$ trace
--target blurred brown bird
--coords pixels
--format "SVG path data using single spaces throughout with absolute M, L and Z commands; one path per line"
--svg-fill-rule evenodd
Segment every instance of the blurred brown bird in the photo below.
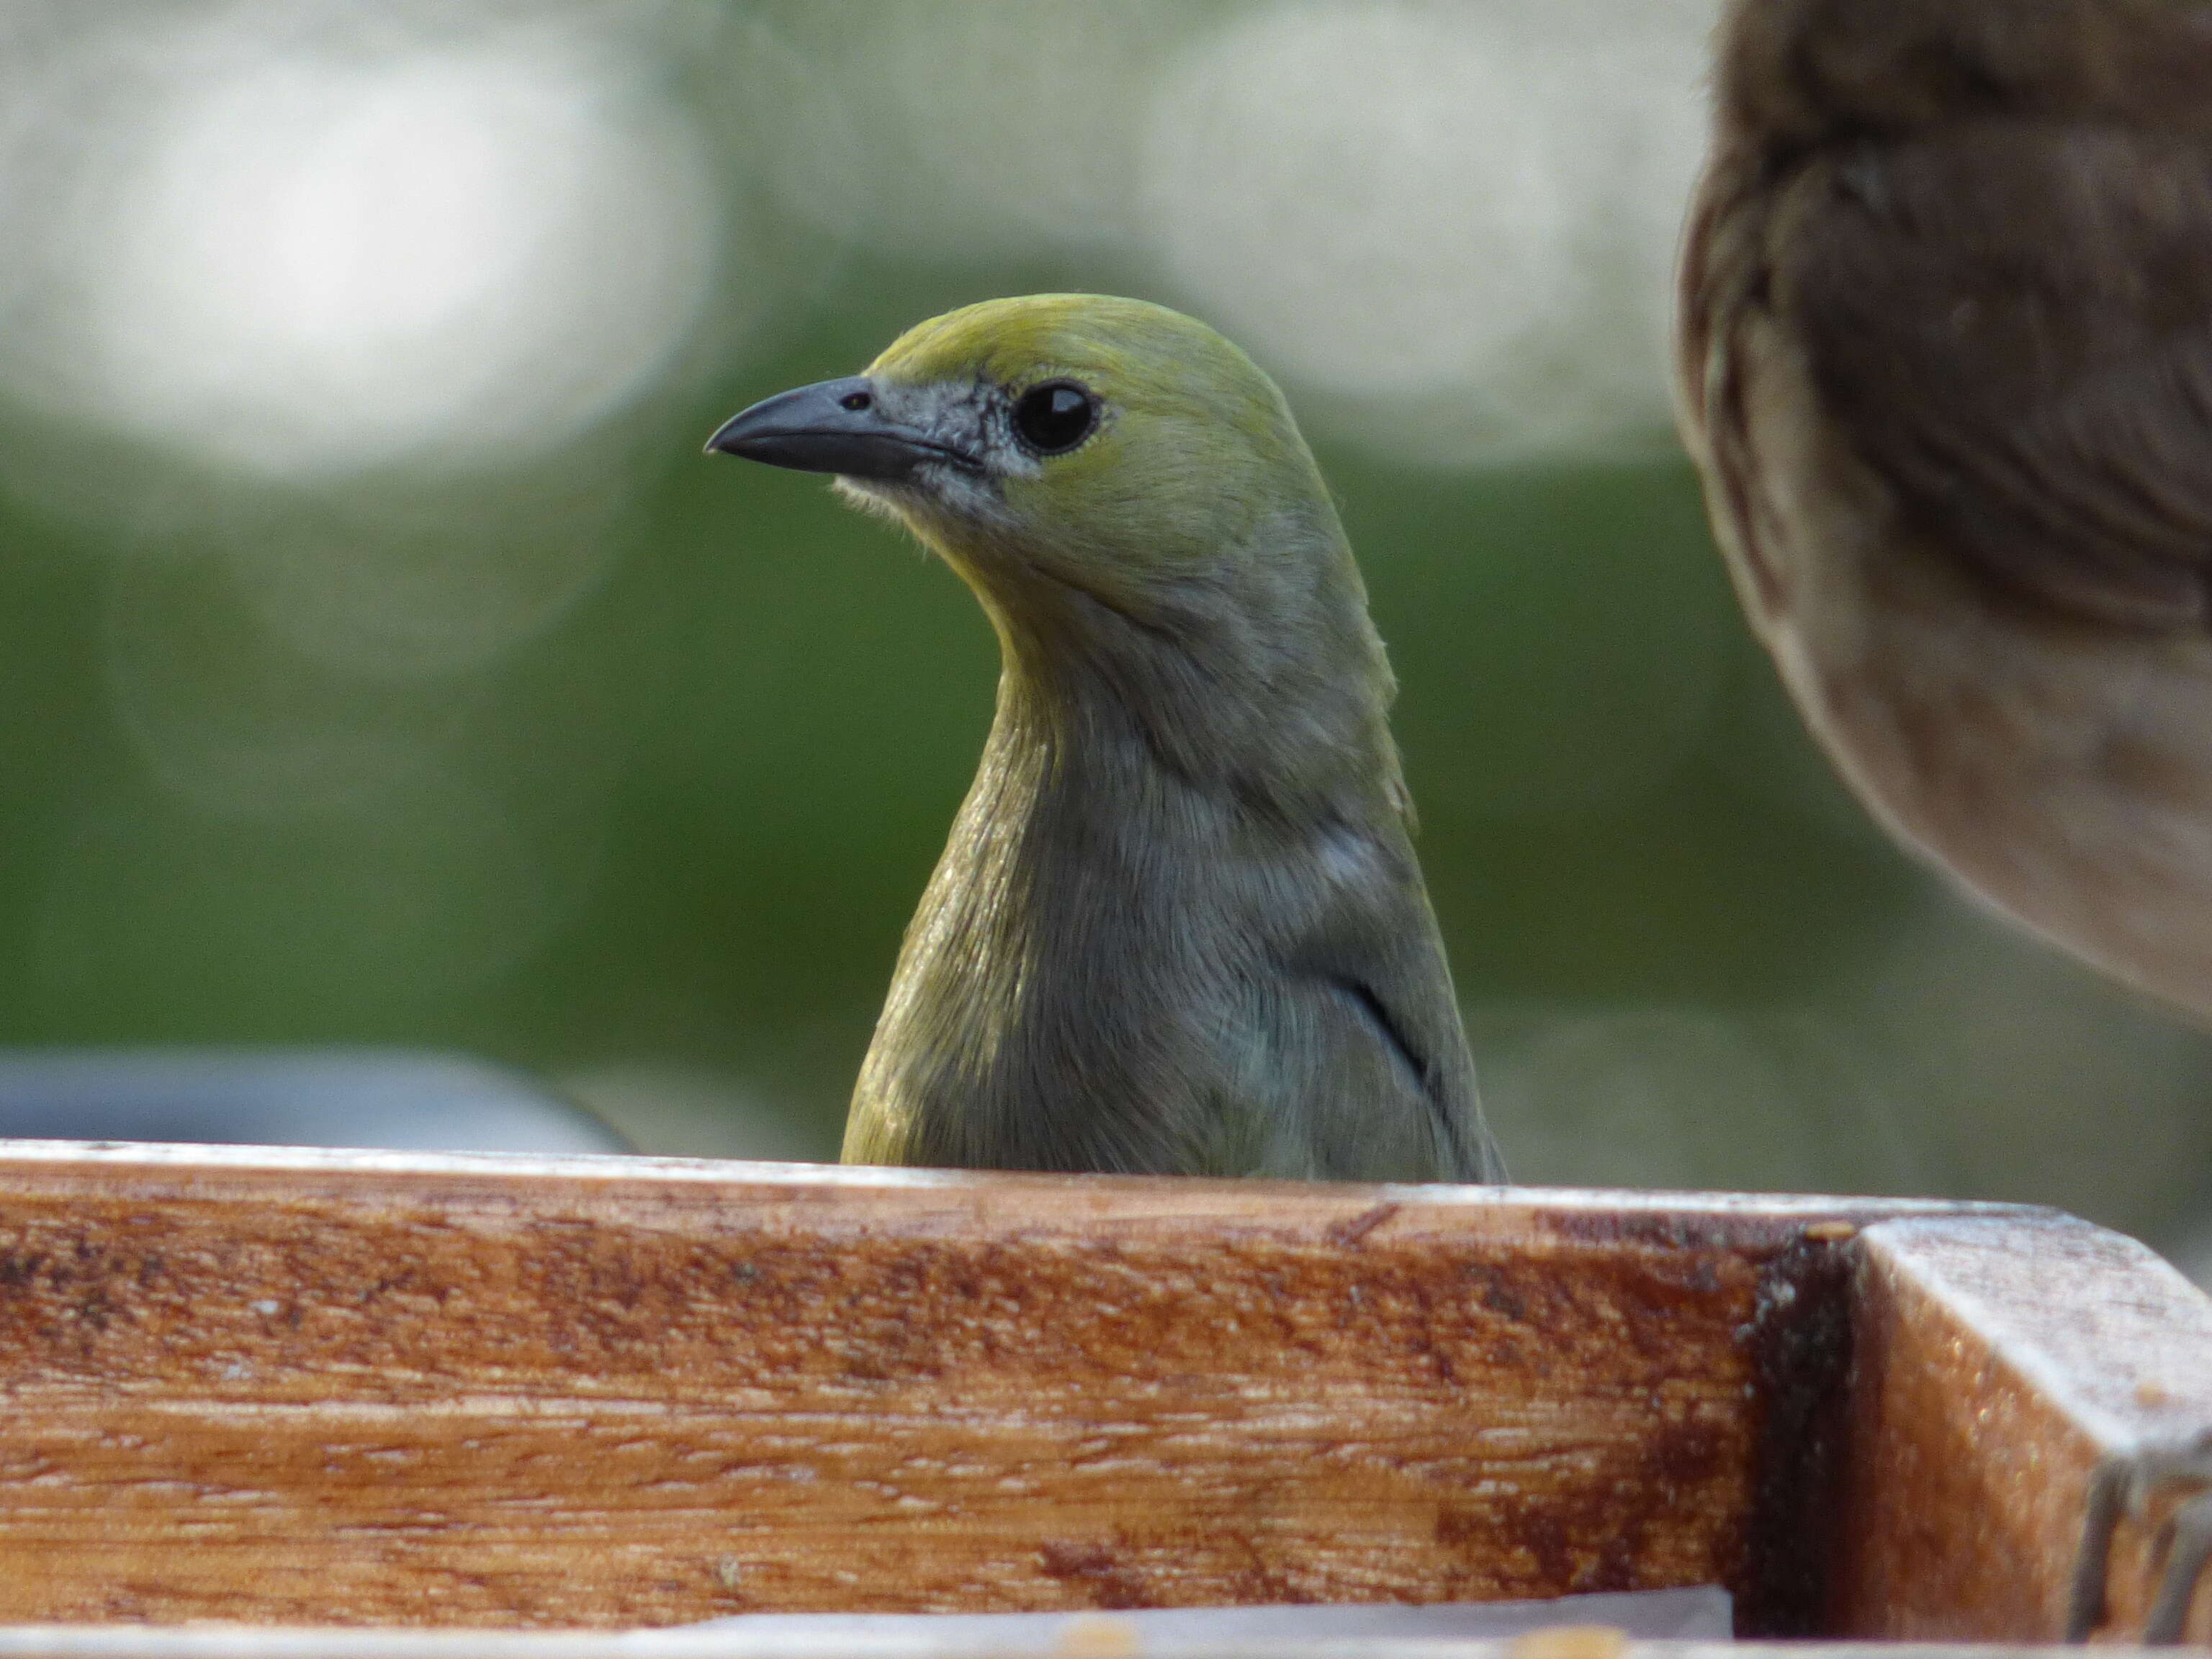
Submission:
M 2117 0 L 1739 0 L 1722 26 L 1714 152 L 1692 212 L 1682 270 L 1678 345 L 1681 421 L 1742 601 L 1810 726 L 1865 803 L 1896 836 L 2016 920 L 2131 983 L 2212 1016 L 2212 8 Z
M 2146 0 L 1733 0 L 1719 31 L 1714 149 L 1691 213 L 1680 281 L 1677 364 L 1681 422 L 1742 602 L 1806 720 L 1856 792 L 1895 836 L 2008 915 L 2124 981 L 2212 1017 L 2212 7 Z M 2073 1621 L 2079 1632 L 2100 1617 L 2105 1536 L 2122 1491 L 2140 1496 L 2149 1462 L 2123 1456 L 2100 1475 Z M 2212 1517 L 2204 1502 L 2192 1507 L 2152 1636 L 2178 1637 Z M 2212 1478 L 2203 1446 L 2160 1468 Z

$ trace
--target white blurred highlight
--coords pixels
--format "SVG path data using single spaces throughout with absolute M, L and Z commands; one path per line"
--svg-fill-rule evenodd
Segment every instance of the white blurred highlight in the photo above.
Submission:
M 1167 270 L 1191 303 L 1307 393 L 1316 423 L 1406 459 L 1444 465 L 1660 441 L 1668 422 L 1664 354 L 1672 248 L 1704 137 L 1697 84 L 1711 9 L 1706 0 L 1664 0 L 1633 8 L 1603 0 L 1486 5 L 1285 4 L 1243 15 L 1184 53 L 1158 93 L 1145 157 L 1148 216 Z
M 139 95 L 89 109 L 48 106 L 44 119 L 84 127 L 67 224 L 35 210 L 17 216 L 18 259 L 49 292 L 29 349 L 45 361 L 6 365 L 19 387 L 113 428 L 258 474 L 349 471 L 420 453 L 451 466 L 497 460 L 557 445 L 641 391 L 692 325 L 713 269 L 716 196 L 699 144 L 678 115 L 627 84 L 641 78 L 618 48 L 568 27 L 445 44 L 300 38 L 258 7 L 233 12 L 161 45 L 126 53 L 112 37 L 83 44 L 81 79 L 110 68 Z

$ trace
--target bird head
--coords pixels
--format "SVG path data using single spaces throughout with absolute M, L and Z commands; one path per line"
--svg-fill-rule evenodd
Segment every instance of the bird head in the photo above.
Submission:
M 1001 628 L 1078 621 L 1094 605 L 1143 625 L 1173 629 L 1242 592 L 1250 610 L 1291 564 L 1318 556 L 1350 565 L 1325 488 L 1279 390 L 1240 349 L 1202 323 L 1157 305 L 1103 295 L 1050 295 L 986 301 L 935 318 L 907 331 L 860 375 L 800 387 L 757 403 L 719 429 L 708 448 L 786 467 L 835 474 L 849 500 L 901 520 L 969 580 Z

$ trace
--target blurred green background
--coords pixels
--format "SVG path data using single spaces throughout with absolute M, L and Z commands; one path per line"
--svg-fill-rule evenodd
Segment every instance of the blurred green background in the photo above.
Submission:
M 1662 349 L 1673 240 L 1700 143 L 1704 0 L 1497 0 L 1497 3 L 723 4 L 309 4 L 301 0 L 10 0 L 0 28 L 0 1040 L 12 1044 L 357 1042 L 458 1047 L 523 1066 L 609 1115 L 647 1151 L 829 1158 L 902 930 L 969 778 L 988 717 L 994 647 L 966 592 L 886 528 L 840 509 L 816 479 L 702 458 L 705 434 L 759 395 L 857 368 L 911 321 L 978 297 L 1058 288 L 1140 294 L 1215 321 L 1284 380 L 1338 493 L 1404 688 L 1397 724 L 1425 825 L 1421 845 L 1501 1139 L 1529 1182 L 1948 1194 L 2052 1202 L 2212 1261 L 2212 1046 L 1978 915 L 1889 848 L 1829 777 L 1743 629 L 1668 422 Z

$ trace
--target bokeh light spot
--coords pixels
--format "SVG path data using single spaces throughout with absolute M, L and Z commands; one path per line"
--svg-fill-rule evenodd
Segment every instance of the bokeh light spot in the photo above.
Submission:
M 1310 393 L 1316 423 L 1411 460 L 1453 465 L 1536 451 L 1657 440 L 1668 423 L 1664 357 L 1668 264 L 1703 137 L 1695 85 L 1708 9 L 1700 3 L 1632 7 L 1601 0 L 1562 0 L 1540 5 L 1289 4 L 1245 13 L 1184 52 L 1158 92 L 1145 156 L 1148 220 L 1168 274 L 1195 306 Z
M 74 232 L 46 247 L 49 282 L 81 287 L 81 301 L 53 308 L 46 373 L 14 377 L 106 427 L 257 474 L 347 472 L 418 454 L 453 468 L 555 447 L 641 389 L 691 326 L 711 273 L 719 228 L 714 194 L 694 134 L 667 105 L 629 95 L 619 57 L 568 33 L 441 46 L 242 38 L 254 12 L 208 25 L 227 40 L 178 45 L 206 74 L 147 78 L 148 108 L 118 124 L 82 170 L 88 194 Z

